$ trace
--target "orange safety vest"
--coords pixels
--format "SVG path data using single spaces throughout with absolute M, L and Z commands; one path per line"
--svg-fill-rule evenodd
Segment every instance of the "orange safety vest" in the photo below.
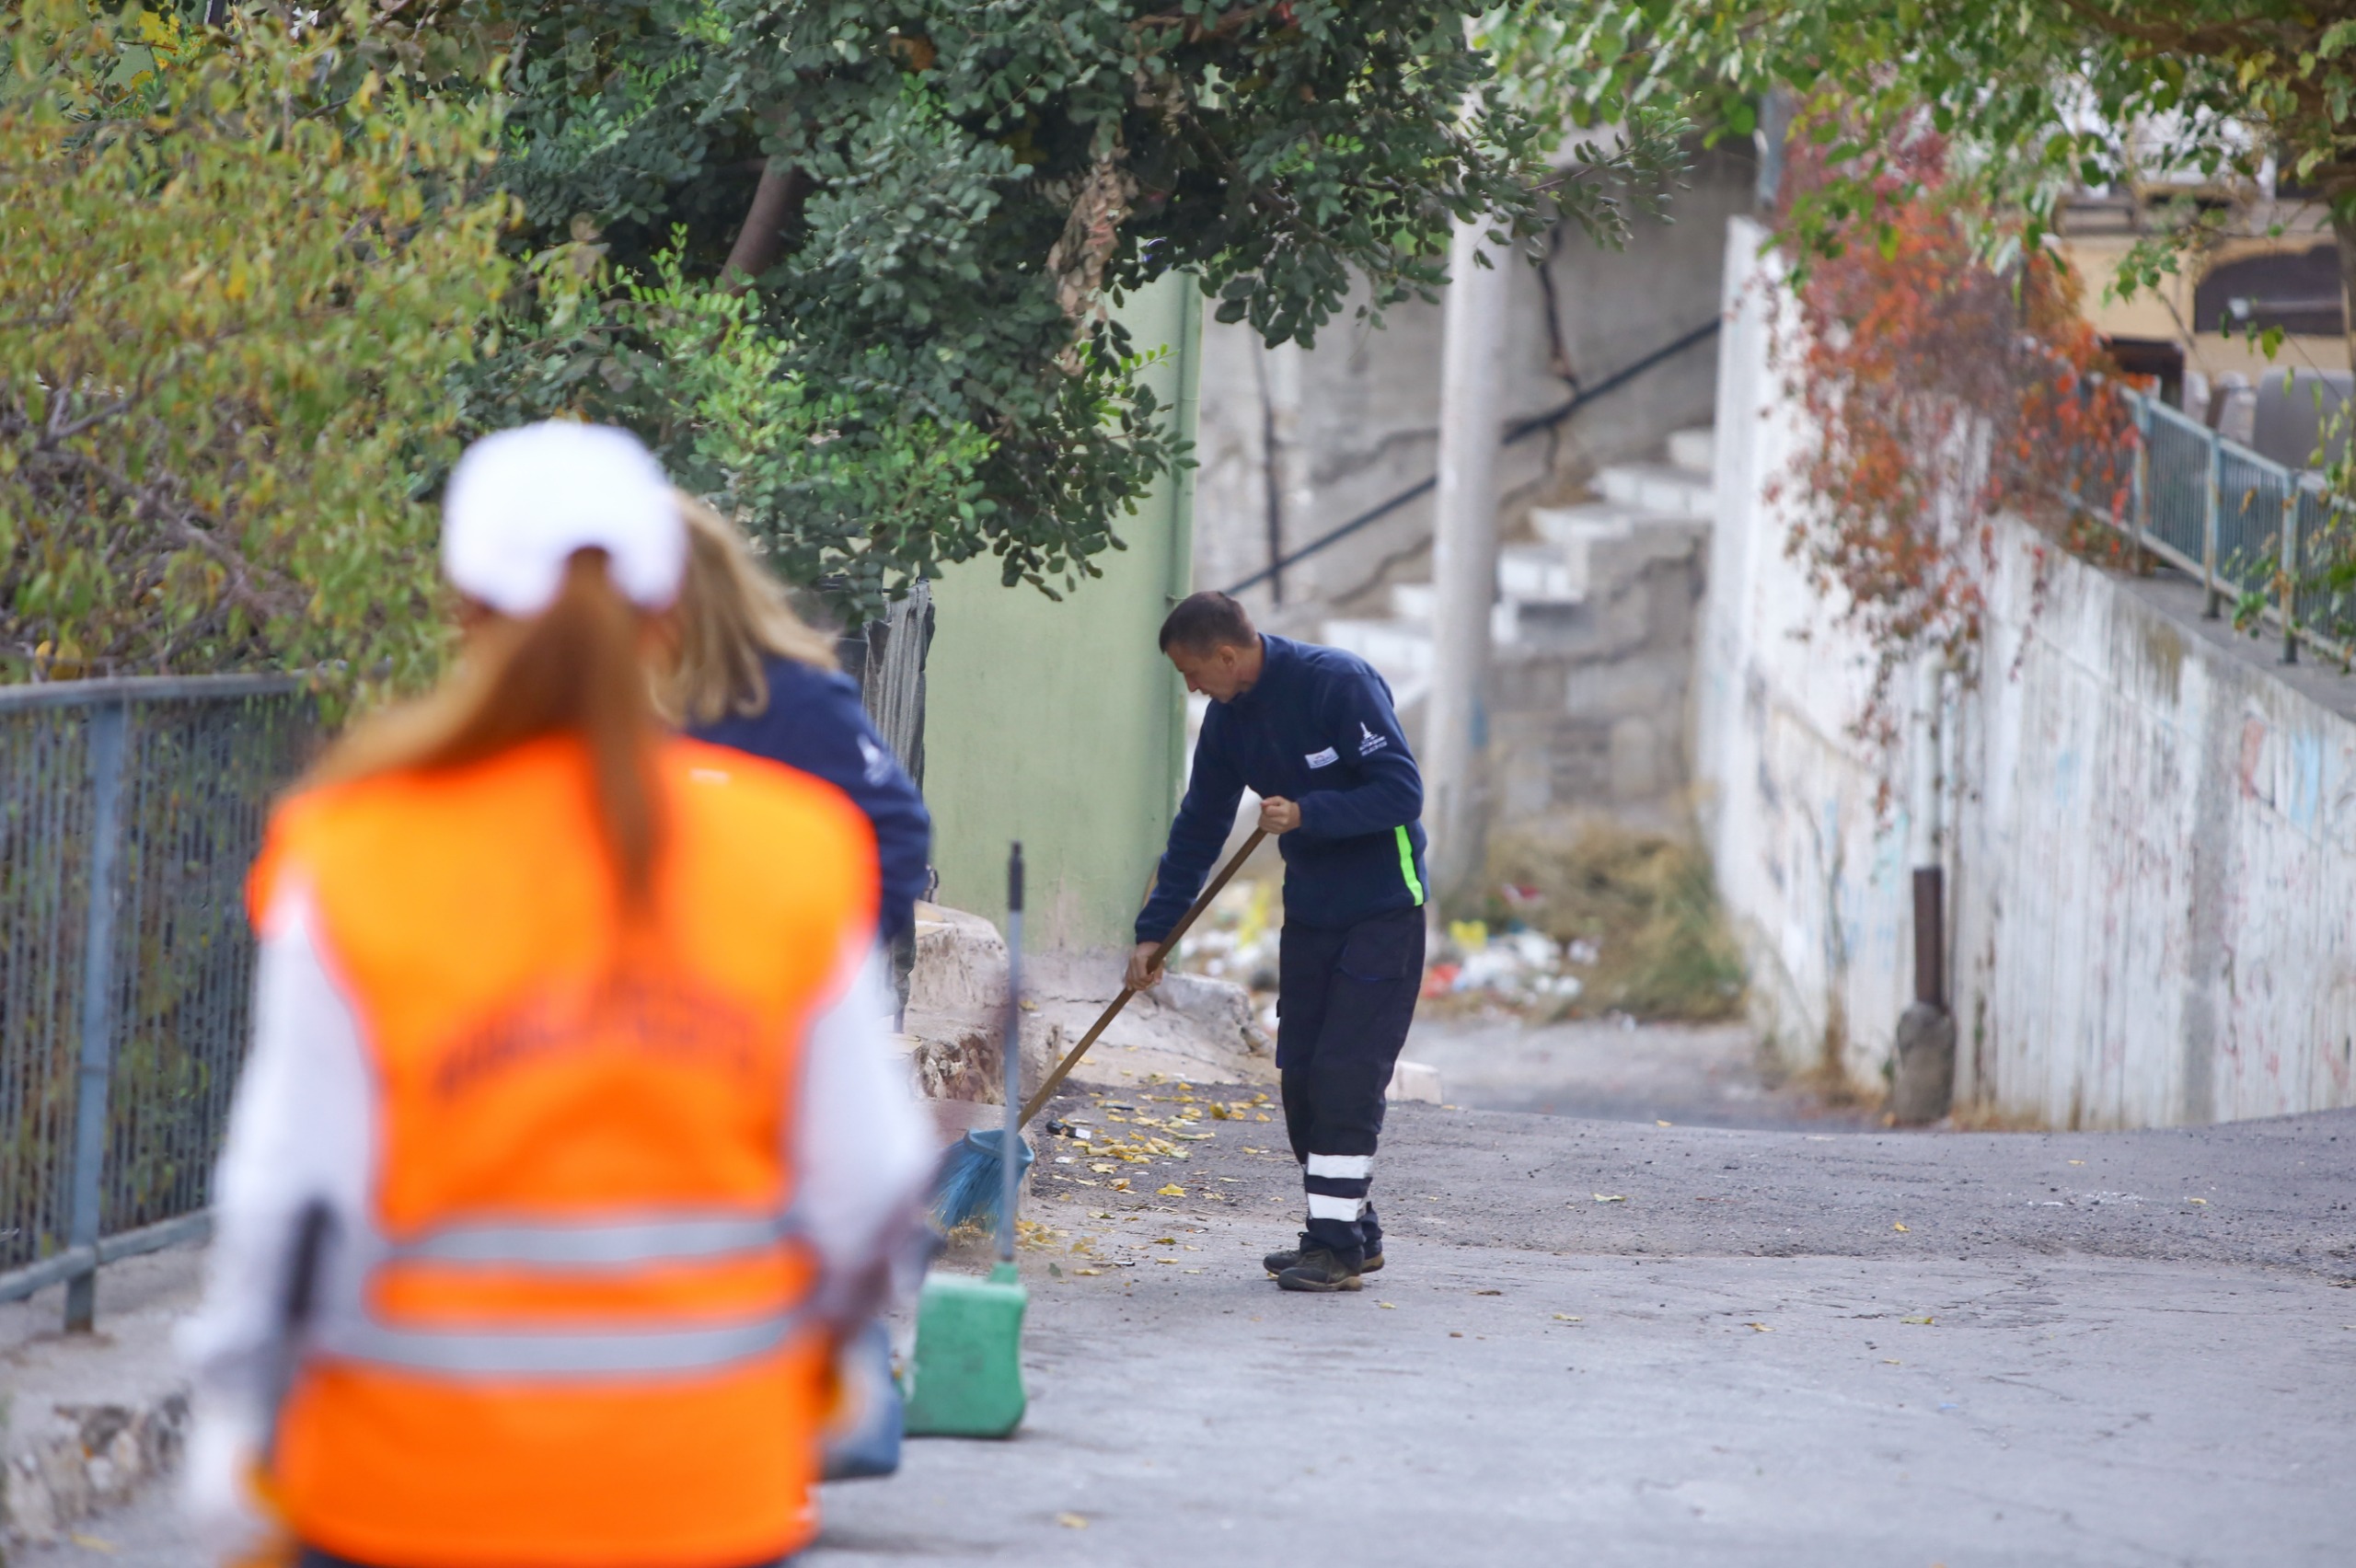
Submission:
M 397 1568 L 727 1568 L 780 1558 L 808 1540 L 829 1348 L 803 1318 L 814 1269 L 793 1236 L 796 1103 L 806 1021 L 829 1003 L 847 952 L 872 940 L 877 882 L 872 830 L 848 798 L 823 782 L 744 755 L 682 740 L 664 743 L 659 765 L 666 813 L 651 920 L 623 920 L 596 826 L 585 754 L 573 739 L 550 737 L 465 768 L 387 775 L 297 796 L 277 813 L 253 885 L 259 915 L 281 889 L 308 889 L 324 960 L 353 1008 L 374 1081 L 375 1147 L 367 1234 L 332 1239 L 299 1369 L 282 1410 L 271 1463 L 275 1488 L 297 1537 L 333 1554 Z

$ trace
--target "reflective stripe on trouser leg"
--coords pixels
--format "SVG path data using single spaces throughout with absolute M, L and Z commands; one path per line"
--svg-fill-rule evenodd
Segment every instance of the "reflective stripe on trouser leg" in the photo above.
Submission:
M 1355 1226 L 1365 1210 L 1371 1182 L 1372 1156 L 1311 1153 L 1303 1165 L 1303 1179 L 1310 1220 L 1336 1221 Z

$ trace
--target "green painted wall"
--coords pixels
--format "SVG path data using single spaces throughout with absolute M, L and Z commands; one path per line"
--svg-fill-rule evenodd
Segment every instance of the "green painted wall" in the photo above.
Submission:
M 1173 813 L 1184 769 L 1184 688 L 1155 643 L 1166 609 L 1190 591 L 1192 475 L 1164 482 L 1117 531 L 1128 548 L 1097 558 L 1103 573 L 1055 603 L 1030 587 L 1002 588 L 994 557 L 951 567 L 935 585 L 936 631 L 927 662 L 926 795 L 933 815 L 940 902 L 999 920 L 1004 912 L 1007 845 L 1021 838 L 1028 868 L 1026 948 L 1124 946 Z M 1181 436 L 1194 438 L 1201 296 L 1191 278 L 1170 277 L 1128 300 L 1118 313 L 1143 351 L 1167 344 L 1172 355 L 1152 379 L 1158 398 L 1173 406 Z

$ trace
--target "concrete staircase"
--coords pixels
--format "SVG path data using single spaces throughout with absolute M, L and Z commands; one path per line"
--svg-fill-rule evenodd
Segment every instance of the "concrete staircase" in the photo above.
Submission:
M 1501 548 L 1492 634 L 1496 660 L 1489 720 L 1493 804 L 1506 822 L 1563 805 L 1629 809 L 1669 802 L 1686 781 L 1684 724 L 1694 620 L 1714 510 L 1712 431 L 1694 428 L 1671 434 L 1662 461 L 1607 465 L 1596 476 L 1597 501 L 1530 512 L 1530 537 Z M 1388 589 L 1388 616 L 1329 618 L 1320 640 L 1361 655 L 1389 680 L 1413 735 L 1434 666 L 1434 590 L 1428 582 L 1402 582 Z

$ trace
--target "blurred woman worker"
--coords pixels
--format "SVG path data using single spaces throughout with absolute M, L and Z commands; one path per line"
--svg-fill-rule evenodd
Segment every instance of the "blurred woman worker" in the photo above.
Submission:
M 925 1128 L 886 1057 L 874 961 L 875 853 L 863 816 L 833 787 L 756 758 L 665 734 L 653 710 L 641 656 L 681 578 L 687 540 L 668 484 L 636 441 L 614 430 L 553 422 L 492 435 L 466 454 L 446 495 L 443 563 L 469 610 L 463 665 L 433 698 L 358 730 L 276 813 L 252 892 L 260 940 L 255 1039 L 214 1188 L 217 1234 L 207 1301 L 188 1336 L 200 1396 L 189 1483 L 202 1519 L 223 1546 L 260 1473 L 307 1562 L 398 1568 L 711 1568 L 777 1562 L 813 1536 L 813 1482 L 837 1325 L 859 1320 L 920 1205 L 932 1156 Z
M 877 841 L 882 889 L 878 935 L 888 947 L 913 929 L 913 905 L 927 891 L 931 825 L 920 794 L 867 716 L 856 684 L 838 671 L 832 640 L 798 618 L 780 582 L 759 563 L 739 530 L 704 504 L 682 494 L 677 499 L 687 525 L 688 562 L 672 621 L 673 659 L 658 687 L 663 705 L 695 738 L 759 755 L 816 776 L 844 790 L 869 818 Z

